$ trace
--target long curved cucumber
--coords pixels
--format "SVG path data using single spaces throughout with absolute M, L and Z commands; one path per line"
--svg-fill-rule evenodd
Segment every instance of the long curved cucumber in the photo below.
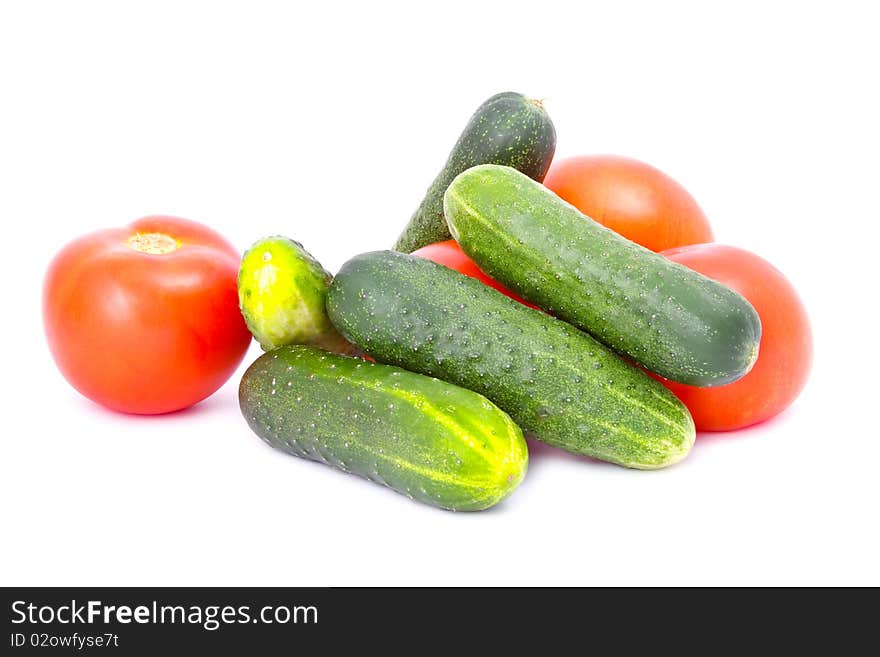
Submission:
M 436 379 L 389 366 L 330 353 L 313 347 L 290 345 L 267 352 L 257 359 L 243 375 L 239 391 L 240 408 L 250 427 L 268 444 L 289 453 L 328 464 L 387 486 L 421 502 L 453 510 L 481 510 L 497 504 L 518 486 L 527 470 L 528 452 L 520 428 L 499 408 L 479 394 Z
M 514 167 L 536 180 L 543 180 L 555 152 L 556 138 L 554 126 L 541 103 L 514 92 L 503 92 L 490 97 L 476 110 L 451 151 L 443 168 L 432 183 L 420 204 L 396 243 L 395 250 L 409 253 L 428 244 L 449 239 L 450 235 L 443 213 L 443 194 L 456 175 L 472 166 L 483 163 L 497 163 Z
M 761 332 L 760 318 L 747 300 L 733 290 L 626 239 L 589 218 L 538 183 L 509 167 L 485 165 L 474 167 L 459 175 L 445 193 L 445 210 L 450 229 L 466 254 L 476 262 L 479 268 L 527 300 L 589 333 L 610 347 L 665 378 L 696 386 L 718 386 L 734 381 L 748 373 L 757 358 Z
M 694 443 L 695 431 L 689 412 L 675 396 L 641 370 L 631 366 L 587 334 L 562 321 L 518 303 L 478 281 L 430 261 L 409 255 L 387 251 L 362 254 L 348 261 L 337 274 L 328 292 L 327 309 L 332 322 L 346 338 L 378 360 L 437 377 L 483 394 L 508 413 L 526 432 L 543 441 L 570 451 L 634 468 L 648 469 L 664 467 L 682 459 Z

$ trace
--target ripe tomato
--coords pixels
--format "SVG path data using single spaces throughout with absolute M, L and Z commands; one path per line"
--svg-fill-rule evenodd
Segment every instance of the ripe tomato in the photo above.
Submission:
M 128 413 L 157 414 L 185 408 L 211 395 L 231 376 L 249 347 L 250 335 L 239 311 L 237 293 L 238 252 L 221 235 L 198 223 L 171 217 L 154 216 L 141 219 L 126 227 L 95 232 L 67 244 L 50 264 L 44 283 L 43 306 L 44 325 L 51 353 L 63 375 L 83 395 L 107 407 Z
M 661 380 L 691 410 L 697 430 L 722 431 L 738 429 L 769 419 L 789 406 L 798 395 L 806 383 L 812 361 L 812 338 L 810 324 L 804 307 L 791 283 L 771 264 L 754 254 L 738 248 L 716 244 L 701 244 L 663 251 L 663 255 L 737 291 L 751 303 L 760 316 L 762 328 L 758 359 L 750 372 L 738 381 L 719 387 L 699 388 Z
M 708 220 L 692 196 L 674 180 L 654 167 L 636 160 L 612 155 L 595 155 L 568 158 L 554 161 L 544 181 L 547 187 L 591 218 L 625 237 L 654 251 L 685 245 L 713 241 L 713 236 Z
M 458 243 L 454 240 L 448 240 L 428 245 L 413 252 L 412 255 L 421 257 L 443 265 L 467 276 L 477 279 L 519 302 L 533 308 L 537 307 L 525 301 L 499 283 L 482 272 L 477 266 L 462 250 Z

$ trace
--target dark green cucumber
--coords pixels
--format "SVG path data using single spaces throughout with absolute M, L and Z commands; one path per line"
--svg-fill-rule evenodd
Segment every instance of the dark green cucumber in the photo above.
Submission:
M 465 252 L 489 275 L 548 312 L 588 332 L 607 345 L 663 377 L 695 386 L 719 386 L 736 380 L 749 372 L 757 357 L 761 333 L 760 319 L 751 304 L 735 291 L 628 240 L 592 220 L 542 186 L 509 167 L 487 165 L 473 168 L 456 177 L 445 195 L 445 210 L 451 231 Z
M 543 180 L 555 151 L 556 138 L 554 126 L 539 101 L 531 100 L 516 92 L 504 92 L 491 97 L 477 109 L 453 148 L 444 167 L 434 180 L 421 203 L 395 245 L 395 250 L 409 253 L 428 244 L 449 239 L 450 235 L 443 214 L 443 194 L 454 177 L 468 168 L 481 163 L 494 163 L 512 166 L 538 181 Z
M 686 408 L 671 392 L 580 330 L 542 312 L 524 306 L 476 280 L 419 257 L 386 251 L 363 254 L 350 260 L 341 268 L 330 288 L 327 301 L 328 316 L 341 333 L 376 359 L 440 378 L 481 393 L 503 409 L 526 431 L 542 441 L 571 451 L 634 468 L 648 469 L 664 467 L 682 459 L 694 444 L 694 425 Z
M 392 367 L 334 354 L 313 347 L 290 345 L 265 353 L 244 373 L 239 390 L 240 409 L 251 427 L 267 444 L 292 454 L 328 464 L 383 484 L 418 501 L 453 510 L 481 510 L 494 505 L 511 493 L 526 475 L 528 453 L 520 428 L 503 412 L 483 396 L 440 380 Z

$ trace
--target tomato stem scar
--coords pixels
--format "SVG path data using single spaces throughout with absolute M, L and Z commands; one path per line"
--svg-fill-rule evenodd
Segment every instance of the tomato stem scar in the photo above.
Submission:
M 151 255 L 163 255 L 175 251 L 181 246 L 179 241 L 169 235 L 162 233 L 150 232 L 152 233 L 136 233 L 127 239 L 127 245 L 131 249 Z

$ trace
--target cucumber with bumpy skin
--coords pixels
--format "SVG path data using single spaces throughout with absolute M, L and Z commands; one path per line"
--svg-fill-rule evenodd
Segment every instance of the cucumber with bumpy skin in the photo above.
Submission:
M 650 469 L 667 466 L 684 458 L 694 443 L 694 424 L 686 408 L 671 392 L 585 333 L 560 320 L 516 302 L 479 281 L 422 258 L 386 251 L 362 254 L 348 261 L 337 274 L 328 293 L 327 308 L 330 318 L 343 335 L 378 360 L 437 377 L 481 393 L 505 410 L 523 430 L 544 442 L 575 452 L 633 468 Z
M 445 194 L 446 217 L 455 238 L 480 269 L 532 303 L 586 331 L 610 347 L 665 378 L 696 386 L 719 386 L 739 379 L 749 371 L 757 358 L 761 332 L 760 318 L 747 300 L 733 290 L 626 239 L 589 218 L 544 187 L 509 167 L 486 165 L 473 168 L 456 177 Z
M 485 163 L 497 163 L 514 167 L 536 180 L 543 180 L 555 152 L 556 136 L 553 124 L 541 103 L 514 92 L 504 92 L 492 96 L 477 109 L 453 148 L 446 163 L 429 188 L 424 198 L 395 245 L 395 250 L 409 253 L 431 243 L 448 239 L 450 235 L 443 213 L 443 194 L 456 175 L 474 165 Z
M 332 275 L 297 242 L 281 236 L 262 238 L 244 253 L 238 276 L 239 305 L 248 328 L 265 351 L 286 344 L 310 344 L 341 353 L 351 353 L 354 349 L 333 327 L 325 313 L 325 299 Z
M 241 410 L 252 429 L 268 444 L 289 453 L 328 464 L 385 485 L 422 502 L 453 510 L 469 511 L 489 508 L 510 494 L 524 478 L 529 455 L 520 429 L 503 411 L 479 394 L 436 379 L 389 366 L 338 355 L 307 346 L 285 346 L 263 354 L 248 369 L 242 379 L 239 392 Z

